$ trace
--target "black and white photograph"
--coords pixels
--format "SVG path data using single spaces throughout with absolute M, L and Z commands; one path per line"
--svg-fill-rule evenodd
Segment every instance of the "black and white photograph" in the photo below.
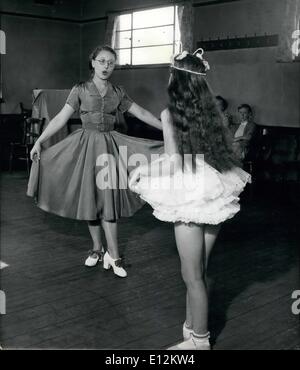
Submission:
M 183 365 L 197 367 L 202 363 L 200 351 L 267 350 L 300 350 L 300 0 L 0 0 L 0 350 L 98 350 L 100 365 L 161 366 Z

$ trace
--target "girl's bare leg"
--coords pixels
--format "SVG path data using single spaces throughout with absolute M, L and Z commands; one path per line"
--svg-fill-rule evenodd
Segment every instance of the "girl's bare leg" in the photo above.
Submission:
M 204 253 L 203 264 L 206 267 L 203 270 L 205 283 L 207 284 L 206 279 L 207 266 L 208 266 L 209 259 L 211 252 L 221 228 L 221 224 L 217 225 L 205 225 L 204 230 L 204 235 L 205 249 Z M 186 327 L 188 328 L 192 328 L 192 317 L 190 305 L 189 300 L 188 292 L 187 291 L 186 298 Z
M 187 288 L 189 314 L 191 317 L 193 331 L 199 335 L 205 335 L 208 331 L 207 325 L 208 317 L 208 305 L 206 287 L 203 277 L 203 262 L 204 240 L 204 226 L 200 225 L 177 223 L 175 226 L 175 236 L 178 250 L 181 261 L 181 268 L 182 276 Z M 190 320 L 189 316 L 186 320 Z
M 206 272 L 207 268 L 209 260 L 210 255 L 218 235 L 221 228 L 221 224 L 217 225 L 205 225 L 204 232 L 205 253 L 205 270 Z
M 187 290 L 186 297 L 186 317 L 185 324 L 188 329 L 192 329 L 192 316 L 190 304 L 189 299 L 188 291 Z

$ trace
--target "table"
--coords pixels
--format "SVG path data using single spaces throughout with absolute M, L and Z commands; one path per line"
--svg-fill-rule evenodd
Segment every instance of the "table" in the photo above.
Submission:
M 55 89 L 34 89 L 33 93 L 32 118 L 45 118 L 45 122 L 44 129 L 48 126 L 49 123 L 55 116 L 63 107 L 70 92 L 70 89 L 65 89 L 61 90 Z M 69 133 L 68 126 L 66 125 L 43 144 L 44 147 L 48 147 L 55 144 L 65 138 Z M 79 115 L 76 111 L 72 117 L 74 119 L 79 119 Z

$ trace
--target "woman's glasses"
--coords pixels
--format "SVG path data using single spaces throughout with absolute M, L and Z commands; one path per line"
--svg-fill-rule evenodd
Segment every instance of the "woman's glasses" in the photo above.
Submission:
M 107 63 L 107 65 L 109 68 L 113 68 L 115 65 L 115 61 L 108 61 L 104 59 L 95 59 L 95 61 L 100 62 L 98 63 L 102 66 L 105 66 Z

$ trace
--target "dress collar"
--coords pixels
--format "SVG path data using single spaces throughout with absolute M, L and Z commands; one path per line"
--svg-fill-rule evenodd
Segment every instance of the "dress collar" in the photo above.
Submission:
M 112 87 L 111 83 L 108 80 L 108 84 L 106 94 L 103 96 L 101 96 L 99 91 L 96 86 L 93 80 L 90 80 L 87 82 L 88 86 L 89 94 L 92 96 L 97 96 L 103 98 L 105 98 L 109 92 Z

